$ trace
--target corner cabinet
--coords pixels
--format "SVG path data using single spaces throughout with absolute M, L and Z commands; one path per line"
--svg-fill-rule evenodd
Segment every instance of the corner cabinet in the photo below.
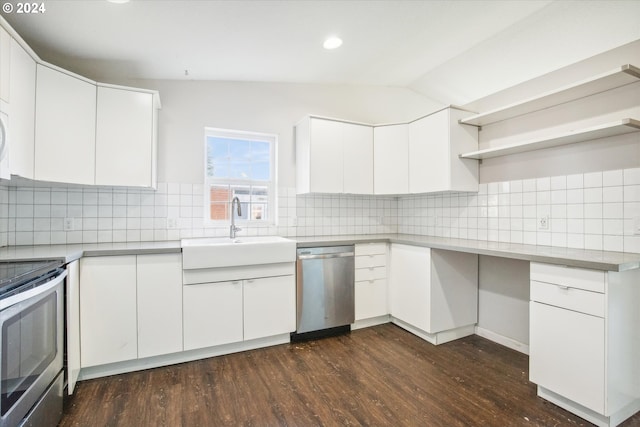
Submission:
M 474 334 L 477 321 L 478 283 L 478 255 L 399 244 L 392 244 L 390 251 L 390 275 L 389 284 L 390 312 L 393 323 L 434 344 L 440 344 L 465 336 Z
M 44 181 L 93 185 L 95 181 L 95 162 L 96 86 L 89 81 L 62 71 L 38 64 L 37 69 L 35 128 L 35 164 L 34 179 Z
M 423 193 L 449 191 L 478 192 L 478 161 L 471 159 L 460 159 L 459 154 L 478 149 L 478 128 L 470 125 L 463 125 L 457 122 L 463 118 L 472 114 L 468 112 L 454 108 L 446 108 L 409 124 L 408 151 L 409 193 Z
M 370 126 L 327 119 L 313 116 L 308 116 L 297 124 L 295 129 L 296 141 L 297 193 L 373 194 L 373 130 Z
M 640 270 L 631 270 L 623 272 L 609 272 L 536 263 L 531 263 L 530 342 L 530 380 L 538 385 L 538 395 L 600 426 L 616 426 L 640 409 L 640 333 L 637 326 L 640 322 L 638 307 L 640 303 Z
M 11 173 L 28 179 L 34 179 L 34 160 L 35 126 L 36 78 L 36 62 L 31 57 L 15 40 L 11 40 L 11 68 L 10 91 L 13 95 L 11 102 L 11 113 L 9 117 L 10 130 L 11 134 L 9 156 L 10 154 L 10 167 Z
M 408 136 L 408 124 L 396 124 L 398 125 L 379 126 L 374 128 L 374 191 L 376 195 L 386 195 L 405 194 L 409 192 L 408 168 L 409 163 Z
M 157 144 L 156 138 L 157 118 L 157 93 L 135 89 L 102 85 L 97 86 L 97 104 L 95 166 L 95 184 L 113 186 L 156 187 L 155 163 Z

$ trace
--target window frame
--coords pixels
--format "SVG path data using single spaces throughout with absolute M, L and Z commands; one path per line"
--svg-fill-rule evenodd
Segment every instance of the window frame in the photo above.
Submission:
M 205 127 L 204 138 L 204 217 L 204 224 L 211 226 L 227 226 L 231 224 L 231 219 L 217 220 L 211 219 L 210 215 L 211 209 L 211 201 L 210 194 L 212 185 L 225 185 L 256 186 L 267 187 L 268 195 L 267 207 L 269 214 L 269 218 L 264 220 L 248 220 L 236 218 L 235 223 L 241 225 L 256 227 L 268 227 L 277 225 L 278 211 L 277 202 L 278 198 L 277 187 L 278 135 L 268 133 L 208 127 Z M 230 178 L 216 178 L 208 176 L 208 137 L 213 137 L 265 142 L 270 143 L 270 181 Z

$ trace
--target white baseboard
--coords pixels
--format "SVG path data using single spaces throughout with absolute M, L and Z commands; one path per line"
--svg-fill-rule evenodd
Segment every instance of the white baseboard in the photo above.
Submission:
M 85 380 L 130 372 L 165 366 L 239 352 L 261 348 L 291 342 L 289 333 L 275 336 L 205 348 L 164 355 L 132 360 L 97 366 L 81 368 L 78 380 Z
M 355 321 L 351 326 L 351 330 L 355 330 L 375 326 L 391 322 L 390 321 L 390 315 L 384 315 L 377 317 L 359 320 Z
M 475 334 L 482 337 L 499 344 L 524 354 L 529 355 L 529 345 L 515 340 L 511 338 L 501 335 L 487 329 L 481 327 L 475 326 Z

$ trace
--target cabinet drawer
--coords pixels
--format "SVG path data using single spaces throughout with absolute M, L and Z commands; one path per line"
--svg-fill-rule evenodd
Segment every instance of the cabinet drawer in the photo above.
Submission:
M 382 279 L 387 277 L 387 270 L 385 266 L 381 267 L 374 267 L 358 269 L 355 270 L 355 282 L 362 281 L 366 281 L 371 280 Z
M 604 317 L 605 311 L 605 294 L 564 286 L 534 281 L 531 281 L 530 294 L 531 301 L 539 302 L 600 317 Z
M 363 255 L 367 255 L 386 254 L 387 243 L 369 243 L 365 244 L 355 244 L 355 255 L 358 256 Z
M 550 283 L 597 292 L 604 293 L 605 289 L 605 272 L 600 270 L 594 270 L 578 268 L 573 268 L 557 265 L 537 263 L 530 263 L 530 277 L 532 281 Z
M 355 268 L 357 269 L 362 268 L 377 267 L 386 266 L 386 254 L 371 255 L 364 255 L 355 257 Z

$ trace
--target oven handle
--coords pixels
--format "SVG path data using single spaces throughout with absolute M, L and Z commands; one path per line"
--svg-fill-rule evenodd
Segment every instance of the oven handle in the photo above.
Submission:
M 65 269 L 64 271 L 48 282 L 47 283 L 28 290 L 0 301 L 0 310 L 3 310 L 7 308 L 20 303 L 37 296 L 45 293 L 49 291 L 58 285 L 64 280 L 67 275 L 67 271 Z

